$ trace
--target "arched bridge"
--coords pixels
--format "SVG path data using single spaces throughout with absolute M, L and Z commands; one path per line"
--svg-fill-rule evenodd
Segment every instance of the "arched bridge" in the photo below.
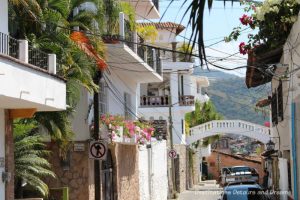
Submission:
M 269 128 L 264 126 L 240 120 L 215 120 L 190 128 L 190 136 L 186 137 L 186 140 L 187 144 L 190 144 L 197 141 L 198 140 L 211 136 L 219 134 L 234 134 L 243 135 L 257 140 L 265 144 L 270 140 L 270 133 Z

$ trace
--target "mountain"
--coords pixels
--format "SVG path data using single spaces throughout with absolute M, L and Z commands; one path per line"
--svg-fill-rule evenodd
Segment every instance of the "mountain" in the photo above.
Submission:
M 234 78 L 238 77 L 238 76 L 228 73 L 223 72 L 218 70 L 210 70 L 198 68 L 195 68 L 194 70 L 194 74 L 197 75 L 202 76 L 206 76 L 211 79 L 218 79 L 216 80 L 223 79 L 227 79 Z
M 226 73 L 219 71 L 214 70 L 211 75 L 209 71 L 208 73 L 200 73 L 199 75 L 206 76 L 210 78 L 214 77 L 214 81 L 210 81 L 210 85 L 207 89 L 208 96 L 209 96 L 216 107 L 217 111 L 223 115 L 225 119 L 239 119 L 259 124 L 264 124 L 264 122 L 269 120 L 269 114 L 265 111 L 264 113 L 255 110 L 255 105 L 258 100 L 262 99 L 267 97 L 270 91 L 270 85 L 265 85 L 257 87 L 258 88 L 248 89 L 245 84 L 245 78 Z

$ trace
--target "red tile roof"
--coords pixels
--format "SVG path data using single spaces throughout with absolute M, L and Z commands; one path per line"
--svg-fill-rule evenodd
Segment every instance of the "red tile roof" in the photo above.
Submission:
M 162 22 L 158 23 L 160 22 L 155 23 L 157 22 L 154 22 L 150 23 L 139 23 L 140 26 L 154 26 L 158 29 L 165 29 L 173 31 L 174 28 L 176 31 L 176 35 L 180 34 L 185 28 L 183 25 L 171 22 Z

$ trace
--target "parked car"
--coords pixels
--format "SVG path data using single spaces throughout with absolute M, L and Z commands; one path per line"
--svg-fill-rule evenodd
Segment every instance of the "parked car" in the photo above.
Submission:
M 234 166 L 230 167 L 225 167 L 221 169 L 221 184 L 224 185 L 224 186 L 230 184 L 228 183 L 240 182 L 255 181 L 257 184 L 259 181 L 259 175 L 255 168 L 253 168 L 246 166 Z
M 225 187 L 221 197 L 221 200 L 271 200 L 270 196 L 266 193 L 263 190 L 258 184 L 233 184 L 235 185 L 230 185 Z

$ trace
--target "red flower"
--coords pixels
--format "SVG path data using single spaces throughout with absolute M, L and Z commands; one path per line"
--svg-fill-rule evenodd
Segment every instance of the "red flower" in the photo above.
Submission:
M 239 52 L 244 55 L 248 53 L 248 49 L 245 43 L 243 42 L 241 42 L 239 46 Z
M 249 24 L 251 28 L 254 26 L 253 22 L 253 18 L 249 16 L 248 17 L 245 13 L 241 18 L 239 18 L 242 24 L 244 25 L 248 25 Z

